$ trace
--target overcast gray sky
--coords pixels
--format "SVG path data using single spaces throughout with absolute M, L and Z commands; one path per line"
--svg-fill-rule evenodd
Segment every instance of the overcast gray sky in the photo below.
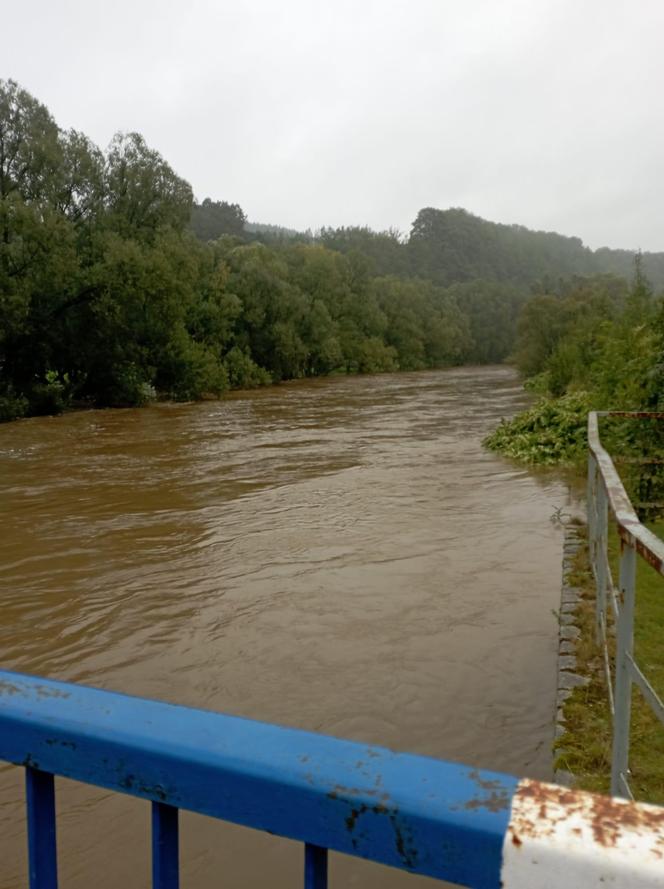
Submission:
M 196 196 L 240 202 L 250 219 L 298 228 L 359 224 L 408 230 L 420 207 L 462 206 L 485 218 L 580 236 L 588 245 L 664 250 L 664 113 L 664 0 L 328 0 L 191 0 L 177 3 L 170 0 L 1 0 L 0 76 L 16 79 L 49 107 L 60 126 L 81 129 L 104 148 L 116 130 L 139 130 L 193 186 Z

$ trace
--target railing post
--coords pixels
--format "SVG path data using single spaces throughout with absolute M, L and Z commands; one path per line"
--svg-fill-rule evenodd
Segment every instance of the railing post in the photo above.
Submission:
M 601 624 L 603 618 L 606 623 L 606 599 L 608 548 L 608 498 L 603 478 L 600 473 L 597 481 L 596 498 L 597 510 L 595 518 L 595 539 L 594 554 L 597 592 L 596 601 L 596 637 L 598 642 L 602 641 Z
M 153 865 L 152 869 L 153 889 L 179 889 L 179 849 L 178 808 L 167 804 L 152 802 L 152 855 Z
M 54 779 L 54 775 L 31 767 L 26 767 L 26 796 L 28 837 L 29 881 L 30 889 L 57 889 L 56 821 Z
M 587 502 L 588 549 L 591 566 L 594 573 L 595 571 L 596 558 L 595 553 L 596 535 L 595 530 L 596 526 L 597 504 L 596 499 L 598 466 L 593 454 L 589 450 L 588 459 Z
M 328 883 L 327 875 L 328 855 L 328 849 L 311 844 L 305 843 L 304 889 L 327 889 Z
M 632 656 L 636 568 L 636 550 L 634 544 L 627 544 L 621 538 L 620 577 L 619 581 L 621 604 L 617 630 L 616 668 L 615 689 L 615 714 L 613 738 L 611 787 L 612 796 L 631 797 L 628 783 L 631 703 L 631 690 L 632 682 L 628 655 Z

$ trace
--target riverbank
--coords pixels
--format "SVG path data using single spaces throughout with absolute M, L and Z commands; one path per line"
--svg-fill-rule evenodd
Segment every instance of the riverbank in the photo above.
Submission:
M 91 400 L 83 400 L 68 402 L 53 402 L 53 410 L 46 410 L 13 416 L 4 415 L 0 409 L 0 426 L 8 423 L 44 417 L 52 417 L 89 411 L 108 410 L 130 410 L 158 405 L 185 405 L 221 402 L 245 397 L 259 390 L 281 389 L 300 385 L 305 386 L 314 384 L 319 381 L 360 377 L 366 378 L 407 374 L 425 374 L 465 368 L 469 370 L 478 370 L 485 368 L 508 366 L 507 364 L 470 364 L 447 364 L 430 368 L 359 371 L 347 371 L 339 369 L 330 372 L 280 380 L 271 380 L 266 377 L 254 385 L 231 386 L 218 393 L 206 392 L 195 398 L 189 399 L 174 398 L 167 392 L 160 393 L 149 387 L 144 390 L 144 397 L 135 403 L 96 404 Z

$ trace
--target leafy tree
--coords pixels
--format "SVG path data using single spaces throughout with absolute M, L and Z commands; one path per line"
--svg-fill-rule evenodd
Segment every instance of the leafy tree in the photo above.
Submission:
M 140 239 L 152 239 L 160 228 L 169 226 L 180 233 L 189 222 L 193 200 L 191 186 L 175 174 L 173 170 L 157 151 L 149 148 L 139 133 L 118 133 L 112 140 L 107 156 L 104 180 L 106 209 L 110 226 L 124 236 Z
M 230 235 L 244 239 L 247 220 L 246 215 L 238 203 L 231 204 L 225 201 L 213 201 L 209 198 L 205 198 L 201 204 L 193 203 L 190 225 L 194 234 L 203 241 L 216 240 L 223 235 Z

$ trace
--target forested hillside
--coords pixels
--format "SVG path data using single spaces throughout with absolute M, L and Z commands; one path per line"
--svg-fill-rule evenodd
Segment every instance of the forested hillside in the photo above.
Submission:
M 513 353 L 518 320 L 530 317 L 532 295 L 567 312 L 569 288 L 607 294 L 618 306 L 628 285 L 619 278 L 598 275 L 598 258 L 576 239 L 488 223 L 460 210 L 421 210 L 408 238 L 393 230 L 374 232 L 365 227 L 325 228 L 313 235 L 250 222 L 239 204 L 207 199 L 195 204 L 191 187 L 138 133 L 118 133 L 104 152 L 80 132 L 61 129 L 44 106 L 12 80 L 0 82 L 0 420 L 88 405 L 137 405 L 158 397 L 193 399 L 222 393 L 230 387 L 247 387 L 312 375 L 414 370 L 467 362 L 500 362 Z M 631 255 L 608 251 L 621 271 Z
M 377 233 L 366 227 L 354 226 L 322 229 L 316 233 L 300 233 L 281 227 L 243 223 L 244 215 L 239 206 L 207 200 L 193 206 L 192 229 L 203 239 L 229 234 L 268 241 L 272 239 L 316 242 L 343 253 L 358 251 L 369 257 L 376 273 L 426 278 L 442 286 L 481 279 L 550 291 L 557 289 L 562 281 L 575 277 L 611 274 L 630 279 L 633 273 L 635 251 L 602 248 L 594 251 L 583 245 L 581 239 L 551 232 L 533 231 L 519 225 L 508 225 L 489 222 L 459 208 L 441 210 L 427 207 L 419 212 L 408 237 L 393 229 Z M 657 290 L 664 289 L 664 253 L 646 253 L 641 256 L 643 272 Z M 217 208 L 214 224 L 203 229 L 203 220 L 209 217 L 211 208 Z
M 429 208 L 421 211 L 414 223 L 407 246 L 411 270 L 442 284 L 481 278 L 537 287 L 545 292 L 556 290 L 561 281 L 580 276 L 594 276 L 608 273 L 630 279 L 633 273 L 634 251 L 603 249 L 593 251 L 584 246 L 580 239 L 549 232 L 532 231 L 522 226 L 498 224 L 481 219 L 461 209 L 439 210 Z M 664 288 L 664 253 L 644 253 L 641 258 L 644 273 L 658 289 Z

